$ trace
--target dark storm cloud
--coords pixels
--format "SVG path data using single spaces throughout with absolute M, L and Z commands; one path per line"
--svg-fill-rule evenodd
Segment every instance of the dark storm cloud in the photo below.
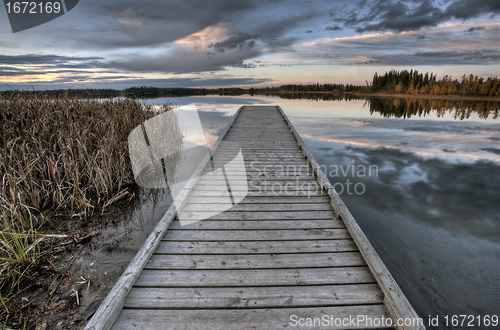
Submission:
M 193 47 L 185 46 L 175 47 L 165 54 L 153 55 L 139 53 L 120 59 L 108 62 L 109 67 L 122 69 L 137 72 L 194 73 L 220 71 L 228 67 L 254 67 L 243 62 L 261 55 L 264 47 L 269 53 L 284 50 L 295 42 L 298 38 L 286 36 L 289 31 L 296 28 L 301 24 L 315 17 L 310 11 L 296 15 L 285 16 L 285 18 L 259 21 L 251 27 L 251 31 L 242 32 L 210 45 Z
M 104 59 L 101 57 L 74 57 L 70 56 L 48 55 L 27 54 L 25 55 L 0 55 L 0 65 L 27 65 L 31 64 L 44 65 L 61 65 L 65 66 L 72 62 L 78 62 L 82 64 L 73 64 L 76 65 L 86 65 L 90 62 L 95 64 L 99 62 L 98 61 Z
M 334 26 L 328 26 L 324 29 L 327 31 L 338 31 L 343 29 L 340 26 L 336 25 Z
M 480 149 L 494 154 L 500 155 L 500 149 L 496 148 L 482 148 Z
M 500 13 L 500 2 L 496 0 L 456 0 L 449 5 L 446 9 L 444 13 L 445 16 L 452 17 L 458 19 L 466 20 L 472 18 L 485 14 L 496 14 Z
M 302 23 L 315 17 L 314 9 L 306 9 L 298 12 L 296 6 L 290 6 L 290 12 L 283 11 L 281 1 L 225 1 L 209 2 L 187 1 L 172 1 L 161 3 L 148 0 L 144 2 L 128 1 L 118 3 L 112 2 L 99 3 L 99 11 L 92 12 L 94 15 L 107 17 L 113 31 L 117 31 L 114 38 L 99 38 L 85 41 L 95 48 L 145 47 L 160 44 L 165 45 L 164 52 L 149 53 L 138 50 L 128 56 L 117 56 L 107 62 L 108 67 L 137 72 L 194 73 L 220 71 L 228 67 L 240 67 L 251 68 L 255 66 L 244 62 L 262 54 L 263 51 L 272 52 L 283 50 L 293 44 L 299 38 L 289 35 L 290 31 L 299 28 Z M 278 12 L 272 19 L 260 19 L 259 12 Z M 180 44 L 166 44 L 187 37 L 187 41 Z M 204 42 L 212 37 L 210 43 Z
M 75 74 L 92 73 L 88 70 L 84 72 L 76 69 L 100 69 L 106 66 L 102 61 L 103 57 L 77 57 L 71 56 L 47 55 L 27 54 L 25 55 L 0 55 L 0 76 L 15 76 L 36 75 L 59 74 Z M 108 70 L 99 70 L 99 73 L 116 73 L 116 71 Z
M 309 13 L 299 15 L 290 13 L 289 17 L 283 15 L 282 6 L 291 6 L 287 1 L 283 4 L 281 0 L 267 1 L 252 0 L 246 1 L 238 1 L 228 0 L 216 1 L 176 0 L 161 2 L 151 0 L 139 1 L 128 0 L 117 2 L 96 2 L 94 8 L 87 6 L 93 15 L 105 17 L 113 23 L 113 27 L 117 32 L 113 39 L 88 40 L 87 43 L 94 45 L 98 44 L 100 48 L 133 47 L 144 46 L 176 41 L 211 26 L 221 23 L 230 23 L 237 26 L 244 18 L 255 17 L 244 34 L 259 35 L 263 42 L 273 45 L 287 45 L 291 44 L 290 38 L 280 38 L 306 19 L 310 19 L 315 16 Z M 280 13 L 272 19 L 260 19 L 262 11 L 276 11 Z M 241 38 L 237 34 L 234 39 Z
M 247 33 L 240 32 L 237 36 L 233 36 L 223 41 L 213 44 L 213 48 L 218 52 L 225 52 L 226 50 L 230 50 L 237 49 L 242 50 L 245 48 L 252 48 L 255 44 L 254 39 L 258 36 L 253 36 Z
M 413 65 L 479 65 L 496 64 L 500 62 L 500 51 L 496 49 L 480 49 L 482 50 L 454 51 L 417 52 L 412 54 L 402 54 L 378 55 L 370 56 L 372 60 L 365 62 L 359 62 L 354 64 L 361 64 L 400 65 L 406 66 Z
M 244 68 L 254 68 L 257 66 L 253 63 L 246 63 L 240 62 L 242 63 L 237 63 L 229 65 L 229 67 Z
M 36 75 L 57 74 L 70 73 L 75 74 L 90 73 L 89 71 L 69 70 L 55 70 L 33 71 L 28 70 L 12 69 L 6 69 L 0 66 L 0 76 L 11 76 L 11 77 L 15 76 Z M 110 71 L 106 71 L 106 73 L 113 73 L 115 72 Z M 99 71 L 99 73 L 104 73 L 101 71 Z
M 93 5 L 87 6 L 93 15 L 105 17 L 114 21 L 118 29 L 129 38 L 125 39 L 115 38 L 116 42 L 131 46 L 141 46 L 174 41 L 204 29 L 209 26 L 214 25 L 220 22 L 229 21 L 230 17 L 254 9 L 259 5 L 259 1 L 234 1 L 230 0 L 214 1 L 181 0 L 163 1 L 162 2 L 151 0 L 138 1 L 128 0 L 117 2 L 113 1 L 105 2 L 95 0 Z
M 434 27 L 441 23 L 453 19 L 466 20 L 480 16 L 484 14 L 496 14 L 500 13 L 500 1 L 494 0 L 457 0 L 450 3 L 446 8 L 442 8 L 437 2 L 430 0 L 426 0 L 416 1 L 412 0 L 394 1 L 377 0 L 369 3 L 367 12 L 361 11 L 357 8 L 350 9 L 344 12 L 335 10 L 329 11 L 335 22 L 342 22 L 344 26 L 354 28 L 358 33 L 384 31 L 391 31 L 398 32 L 419 30 L 424 27 Z
M 465 31 L 463 32 L 471 32 L 483 30 L 486 28 L 483 26 L 475 26 L 477 27 L 472 27 L 468 29 Z
M 296 28 L 301 24 L 315 18 L 317 15 L 311 12 L 307 12 L 299 15 L 293 15 L 282 19 L 268 20 L 254 27 L 254 33 L 260 36 L 260 38 L 266 45 L 270 51 L 276 51 L 283 47 L 287 47 L 293 44 L 297 39 L 296 37 L 286 36 L 290 31 Z
M 254 66 L 250 64 L 248 65 L 243 62 L 244 60 L 258 56 L 260 52 L 251 48 L 247 48 L 242 51 L 238 51 L 219 53 L 204 53 L 193 51 L 185 51 L 182 49 L 177 50 L 172 54 L 168 54 L 156 56 L 144 56 L 140 54 L 131 57 L 131 59 L 127 59 L 106 63 L 110 68 L 114 68 L 136 72 L 159 72 L 180 74 L 183 73 L 194 73 L 223 71 L 227 67 L 238 67 L 253 68 Z
M 358 65 L 372 65 L 377 64 L 382 62 L 382 60 L 378 59 L 380 60 L 373 60 L 373 59 L 368 61 L 356 62 L 355 62 L 351 64 Z
M 265 83 L 273 81 L 272 79 L 264 78 L 236 78 L 228 77 L 212 78 L 194 77 L 189 78 L 181 78 L 159 79 L 133 79 L 126 81 L 135 85 L 139 85 L 143 84 L 166 87 L 179 87 L 177 86 L 192 87 L 209 86 L 213 87 L 226 86 L 251 85 Z

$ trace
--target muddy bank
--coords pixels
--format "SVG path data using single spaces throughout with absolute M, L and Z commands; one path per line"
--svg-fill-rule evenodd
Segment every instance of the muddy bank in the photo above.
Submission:
M 68 221 L 58 224 L 61 232 L 72 233 L 70 239 L 53 243 L 66 246 L 62 251 L 43 260 L 21 284 L 18 292 L 7 304 L 9 313 L 5 321 L 5 325 L 12 328 L 41 329 L 81 329 L 94 313 L 143 243 L 172 202 L 168 190 L 135 188 L 136 199 L 128 205 L 124 206 L 117 205 L 112 207 L 105 213 L 96 215 L 92 218 Z

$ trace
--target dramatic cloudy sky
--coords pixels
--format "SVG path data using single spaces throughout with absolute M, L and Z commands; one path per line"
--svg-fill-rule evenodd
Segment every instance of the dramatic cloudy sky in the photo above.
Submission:
M 59 18 L 29 30 L 12 33 L 5 7 L 0 7 L 0 91 L 12 88 L 89 88 L 124 88 L 132 85 L 203 87 L 238 86 L 270 86 L 288 83 L 345 83 L 362 84 L 376 72 L 384 72 L 392 68 L 435 72 L 440 76 L 447 74 L 458 77 L 465 73 L 472 73 L 486 77 L 500 74 L 500 0 L 382 0 L 298 1 L 284 0 L 264 1 L 244 0 L 204 1 L 200 0 L 122 1 L 81 0 L 75 8 Z

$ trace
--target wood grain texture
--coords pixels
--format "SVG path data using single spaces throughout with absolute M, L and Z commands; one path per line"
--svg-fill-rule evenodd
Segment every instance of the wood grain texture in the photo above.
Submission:
M 334 229 L 345 228 L 344 223 L 340 220 L 336 219 L 328 220 L 313 220 L 305 221 L 294 219 L 296 220 L 205 220 L 182 226 L 179 221 L 174 221 L 170 228 L 170 229 L 197 230 L 203 229 L 218 230 L 266 230 L 291 229 Z
M 306 286 L 336 284 L 365 283 L 377 283 L 367 266 L 356 267 L 319 268 L 285 269 L 260 269 L 254 270 L 250 269 L 240 270 L 207 270 L 203 269 L 187 270 L 144 270 L 134 286 L 139 287 L 233 287 L 286 286 Z
M 342 284 L 340 285 L 305 286 L 279 286 L 232 288 L 133 288 L 124 303 L 124 308 L 147 309 L 177 309 L 188 308 L 192 309 L 201 308 L 205 309 L 210 308 L 260 308 L 325 306 L 381 304 L 383 300 L 383 295 L 377 284 Z
M 273 240 L 300 240 L 323 239 L 341 239 L 350 238 L 349 232 L 345 229 L 310 229 L 278 230 L 199 230 L 195 231 L 181 229 L 183 230 L 169 230 L 162 239 L 164 240 L 187 241 L 250 241 Z
M 228 255 L 192 255 L 188 257 L 177 255 L 167 255 L 153 254 L 144 269 L 157 269 L 161 270 L 182 269 L 261 269 L 274 268 L 285 269 L 290 268 L 294 269 L 299 268 L 326 267 L 355 266 L 362 266 L 366 265 L 359 252 L 331 252 L 327 253 L 302 254 L 300 255 L 294 254 L 282 254 Z
M 261 241 L 239 242 L 215 242 L 205 241 L 187 242 L 165 241 L 160 242 L 155 252 L 158 254 L 182 254 L 186 255 L 195 254 L 269 254 L 292 253 L 340 252 L 358 251 L 357 247 L 351 238 L 341 240 L 325 240 L 319 241 L 315 240 L 303 241 Z M 198 223 L 203 223 L 206 221 L 202 221 Z
M 388 318 L 389 316 L 382 305 L 370 305 L 366 306 L 349 306 L 310 308 L 298 308 L 246 309 L 235 310 L 231 309 L 223 310 L 146 310 L 124 309 L 121 316 L 113 330 L 146 329 L 179 330 L 208 330 L 261 329 L 291 329 L 291 315 L 296 316 L 295 320 L 308 318 L 320 320 L 324 316 L 342 319 L 355 315 L 364 315 L 368 318 Z M 389 328 L 391 327 L 376 327 L 365 322 L 350 325 L 347 321 L 347 326 L 332 326 L 327 329 L 358 329 Z M 320 329 L 317 322 L 316 326 L 309 326 L 295 327 L 303 330 Z

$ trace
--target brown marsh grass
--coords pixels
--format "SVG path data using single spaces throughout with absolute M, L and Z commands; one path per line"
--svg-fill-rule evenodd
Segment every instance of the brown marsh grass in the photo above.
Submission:
M 30 225 L 30 218 L 32 214 L 39 222 L 41 211 L 50 210 L 52 214 L 66 216 L 83 216 L 91 214 L 95 208 L 104 205 L 113 198 L 123 193 L 122 188 L 134 182 L 128 153 L 127 138 L 132 129 L 157 113 L 150 107 L 144 106 L 136 100 L 126 99 L 97 100 L 70 98 L 50 98 L 45 96 L 16 94 L 8 99 L 0 98 L 0 178 L 2 182 L 0 190 L 0 228 L 11 228 L 21 225 L 26 228 Z
M 50 217 L 85 217 L 115 201 L 131 197 L 126 187 L 133 183 L 133 175 L 129 157 L 127 139 L 132 129 L 160 112 L 168 110 L 169 106 L 154 109 L 132 99 L 108 99 L 104 100 L 63 97 L 52 98 L 39 94 L 27 94 L 18 93 L 5 98 L 0 96 L 0 291 L 5 281 L 24 274 L 27 264 L 32 264 L 41 243 L 40 236 L 35 230 Z

